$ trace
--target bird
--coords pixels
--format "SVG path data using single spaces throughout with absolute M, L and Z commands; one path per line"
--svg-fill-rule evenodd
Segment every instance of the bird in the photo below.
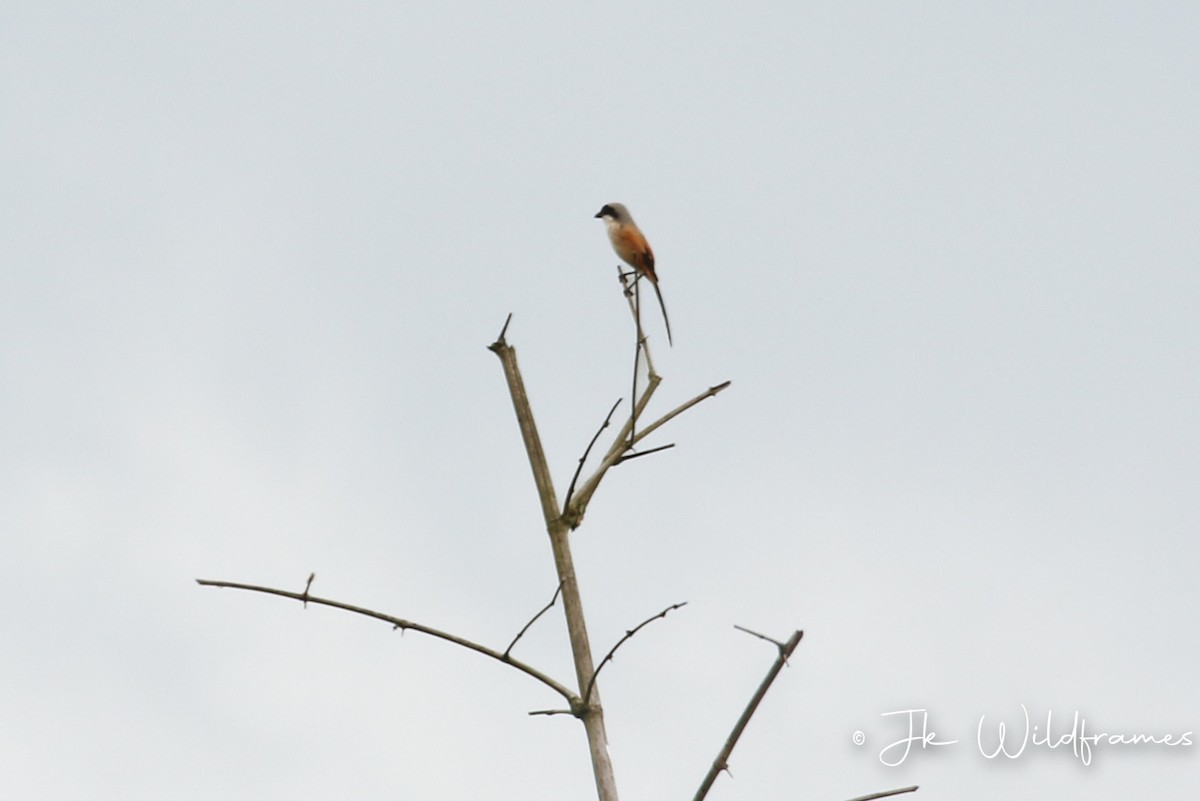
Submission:
M 620 203 L 610 203 L 605 205 L 593 217 L 604 220 L 609 239 L 613 249 L 620 259 L 630 266 L 640 275 L 646 277 L 654 288 L 663 315 L 669 345 L 672 344 L 670 325 L 655 269 L 655 260 L 653 252 L 646 238 L 640 230 L 626 207 Z

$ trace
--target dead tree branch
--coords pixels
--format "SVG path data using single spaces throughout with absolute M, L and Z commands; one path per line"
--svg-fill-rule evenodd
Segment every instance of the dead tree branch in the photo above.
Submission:
M 728 759 L 747 725 L 767 691 L 793 651 L 798 645 L 803 635 L 803 631 L 796 631 L 786 643 L 782 644 L 769 640 L 777 645 L 779 653 L 775 661 L 738 720 L 695 795 L 693 801 L 702 801 L 720 773 L 728 768 Z
M 563 516 L 569 523 L 572 529 L 577 528 L 582 521 L 587 505 L 607 471 L 613 466 L 628 458 L 625 454 L 628 448 L 640 441 L 666 423 L 686 410 L 708 398 L 713 397 L 731 385 L 730 381 L 711 387 L 662 416 L 638 433 L 631 441 L 632 419 L 638 417 L 661 380 L 660 376 L 652 375 L 646 390 L 638 401 L 636 414 L 624 425 L 593 474 L 586 480 L 565 511 Z
M 731 385 L 731 381 L 727 381 L 712 387 L 672 410 L 645 428 L 638 436 L 636 442 L 641 440 L 675 417 L 706 399 L 716 395 Z
M 237 589 L 274 595 L 313 604 L 328 606 L 384 621 L 401 630 L 413 630 L 460 646 L 484 655 L 511 666 L 539 681 L 559 694 L 575 709 L 581 708 L 580 700 L 565 686 L 533 667 L 513 658 L 506 653 L 502 653 L 470 640 L 425 625 L 335 600 L 309 595 L 307 591 L 300 593 L 274 588 L 233 582 L 197 579 L 197 583 L 203 586 Z
M 630 630 L 626 631 L 625 635 L 618 641 L 600 662 L 582 695 L 583 703 L 587 704 L 598 675 L 605 665 L 613 660 L 616 651 L 643 628 L 655 620 L 665 618 L 667 614 L 687 604 L 687 601 L 674 604 L 642 622 Z
M 874 801 L 877 799 L 884 798 L 916 791 L 920 788 L 916 785 L 908 787 L 874 793 L 860 796 L 847 801 Z

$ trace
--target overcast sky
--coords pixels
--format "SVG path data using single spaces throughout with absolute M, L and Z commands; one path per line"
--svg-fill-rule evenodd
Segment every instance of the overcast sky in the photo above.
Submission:
M 436 626 L 501 649 L 555 591 L 553 561 L 498 360 L 486 350 L 507 317 L 561 497 L 580 453 L 613 402 L 628 395 L 633 331 L 597 210 L 624 201 L 653 243 L 675 342 L 667 348 L 657 313 L 645 320 L 662 381 L 652 415 L 726 379 L 733 386 L 672 422 L 646 444 L 677 447 L 614 469 L 571 539 L 596 653 L 669 603 L 690 602 L 630 641 L 601 677 L 612 759 L 623 800 L 689 799 L 776 652 L 734 623 L 780 638 L 806 632 L 709 797 L 713 801 L 831 801 L 917 783 L 921 801 L 1182 799 L 1200 785 L 1200 369 L 1200 7 L 1193 3 L 525 3 L 4 2 L 0 8 L 0 796 L 52 800 L 594 799 L 582 727 L 569 717 L 528 717 L 561 701 L 527 676 L 462 649 L 337 611 L 193 583 L 200 576 L 299 589 L 315 570 L 314 593 Z M 1019 745 L 1024 707 L 1040 736 L 1062 737 L 1083 717 L 1087 734 L 1190 736 L 1191 746 L 1096 744 L 1086 766 L 1069 745 L 988 759 L 1001 720 Z M 573 674 L 558 609 L 519 643 L 515 654 L 567 683 Z M 926 709 L 940 745 L 900 753 L 908 709 Z

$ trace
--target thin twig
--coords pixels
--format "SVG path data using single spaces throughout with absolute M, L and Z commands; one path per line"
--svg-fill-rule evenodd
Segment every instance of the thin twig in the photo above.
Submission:
M 329 599 L 279 589 L 233 582 L 197 579 L 197 583 L 203 586 L 238 589 L 274 595 L 340 609 L 391 623 L 394 627 L 403 630 L 411 629 L 455 644 L 505 663 L 538 680 L 565 698 L 572 708 L 580 707 L 578 698 L 566 687 L 535 668 L 498 651 L 458 636 L 420 624 L 368 609 Z
M 642 622 L 624 635 L 603 658 L 593 674 L 582 697 L 585 708 L 588 703 L 598 675 L 607 663 L 613 660 L 615 652 L 627 641 L 643 628 L 655 620 L 666 617 L 669 612 L 678 609 L 687 604 L 687 601 L 674 604 Z
M 623 272 L 617 264 L 618 277 L 635 323 L 635 355 L 632 374 L 632 398 L 638 399 L 638 386 L 639 364 L 641 357 L 645 357 L 647 374 L 649 383 L 654 386 L 661 380 L 655 370 L 646 335 L 642 327 L 640 317 L 640 282 L 642 275 L 635 270 Z M 622 439 L 627 439 L 625 450 L 632 449 L 636 440 L 635 433 L 638 419 L 646 406 L 646 402 L 639 403 L 635 402 L 631 407 L 630 417 L 624 431 L 628 432 L 627 438 L 622 433 Z M 643 400 L 648 402 L 649 394 Z
M 916 785 L 907 787 L 869 794 L 850 799 L 847 801 L 873 801 L 877 799 L 918 791 L 919 787 Z
M 315 572 L 311 572 L 307 580 L 302 596 L 303 604 L 304 608 L 307 608 L 307 603 L 311 586 L 315 578 Z
M 563 508 L 563 515 L 565 516 L 569 507 L 577 482 L 583 467 L 592 449 L 603 431 L 610 425 L 611 419 L 622 399 L 618 399 L 612 407 L 601 425 L 592 438 L 578 462 L 577 466 L 568 488 Z
M 503 653 L 504 658 L 508 658 L 511 651 L 518 641 L 541 616 L 555 605 L 562 590 L 561 580 L 550 602 L 529 620 L 513 639 Z
M 505 341 L 505 335 L 512 318 L 512 313 L 510 312 L 507 316 L 505 322 L 499 335 L 497 338 L 497 343 L 502 345 Z
M 633 365 L 631 398 L 637 398 L 638 369 L 644 341 L 644 335 L 641 328 L 640 317 L 640 283 L 637 276 L 633 279 L 634 297 L 635 341 L 635 357 Z M 629 423 L 630 436 L 629 441 L 629 447 L 632 448 L 637 417 L 637 408 L 635 404 L 631 404 L 631 415 Z
M 665 445 L 656 447 L 648 450 L 621 455 L 616 463 L 619 464 L 637 458 L 645 456 L 668 449 L 675 448 L 675 443 Z
M 657 376 L 656 370 L 648 344 L 648 339 L 641 325 L 640 318 L 640 301 L 638 287 L 642 275 L 635 270 L 626 273 L 622 272 L 618 264 L 618 276 L 624 287 L 624 292 L 631 314 L 634 318 L 638 335 L 638 345 L 646 360 L 648 376 L 653 377 Z M 629 283 L 625 280 L 629 277 L 633 277 Z
M 786 644 L 767 636 L 742 626 L 735 624 L 734 627 L 735 629 L 771 643 L 775 645 L 779 648 L 784 648 Z
M 728 759 L 750 719 L 772 683 L 803 636 L 803 631 L 796 631 L 786 643 L 779 646 L 779 654 L 735 725 L 730 735 L 706 775 L 692 801 L 703 801 L 720 772 L 728 769 Z

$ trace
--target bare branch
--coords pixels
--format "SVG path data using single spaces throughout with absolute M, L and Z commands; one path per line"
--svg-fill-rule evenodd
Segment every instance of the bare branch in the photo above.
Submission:
M 775 645 L 779 648 L 784 648 L 785 644 L 781 642 L 762 634 L 736 624 L 734 626 L 735 629 L 771 643 Z
M 627 631 L 623 637 L 617 642 L 601 661 L 588 683 L 587 687 L 582 696 L 583 702 L 585 706 L 589 703 L 592 691 L 599 673 L 607 663 L 613 660 L 615 652 L 627 641 L 643 628 L 655 620 L 665 618 L 668 613 L 684 606 L 688 602 L 680 602 L 670 606 L 653 616 L 647 619 L 632 629 Z
M 547 710 L 534 710 L 526 713 L 531 716 L 543 716 L 566 715 L 571 715 L 577 717 L 581 716 L 581 712 L 569 709 L 565 710 L 559 709 L 549 709 Z
M 540 617 L 554 606 L 562 590 L 561 580 L 553 596 L 551 601 L 528 621 L 504 651 L 503 656 L 507 659 L 513 647 L 519 640 Z
M 711 766 L 695 796 L 693 801 L 702 801 L 712 786 L 720 772 L 728 769 L 728 759 L 750 719 L 769 688 L 791 654 L 798 645 L 803 635 L 803 631 L 796 631 L 786 643 L 779 646 L 779 653 L 775 661 L 735 725 L 729 737 Z
M 635 409 L 630 421 L 627 421 L 619 436 L 614 442 L 610 449 L 610 453 L 620 453 L 631 447 L 631 443 L 641 439 L 640 433 L 636 439 L 632 439 L 633 421 L 640 419 L 651 398 L 661 382 L 661 376 L 654 374 L 648 376 L 647 386 L 635 405 Z
M 564 517 L 573 529 L 580 525 L 587 506 L 608 469 L 625 459 L 625 452 L 630 446 L 630 435 L 632 428 L 629 420 L 624 425 L 598 467 L 584 483 L 564 513 Z M 719 393 L 731 385 L 730 380 L 708 389 L 664 415 L 633 437 L 633 443 L 640 441 L 670 420 L 700 402 Z M 635 415 L 631 416 L 631 420 L 639 416 L 662 379 L 658 376 L 651 374 L 647 388 L 641 397 L 637 401 L 637 410 Z
M 329 599 L 273 588 L 232 582 L 197 579 L 197 583 L 203 586 L 237 589 L 270 594 L 340 609 L 391 623 L 393 627 L 403 630 L 411 629 L 455 644 L 484 655 L 511 666 L 539 681 L 559 694 L 574 708 L 579 705 L 579 699 L 566 687 L 535 668 L 500 652 L 453 634 L 372 610 Z
M 727 381 L 712 387 L 672 410 L 642 430 L 638 435 L 635 441 L 639 441 L 673 418 L 706 399 L 716 395 L 731 385 L 731 381 Z
M 916 785 L 908 787 L 874 793 L 860 796 L 847 801 L 873 801 L 877 799 L 918 791 L 919 787 Z
M 569 507 L 577 482 L 587 458 L 602 432 L 610 425 L 611 419 L 621 401 L 619 398 L 612 407 L 601 425 L 592 438 L 578 462 L 576 469 L 569 485 L 563 509 L 563 515 L 565 516 Z

